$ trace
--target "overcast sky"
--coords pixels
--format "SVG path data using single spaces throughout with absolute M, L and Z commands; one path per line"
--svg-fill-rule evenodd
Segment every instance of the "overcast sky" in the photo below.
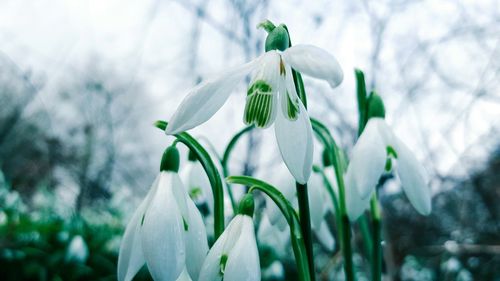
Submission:
M 464 153 L 479 159 L 498 141 L 488 141 L 486 151 L 476 142 L 481 138 L 498 136 L 500 114 L 498 85 L 500 22 L 500 10 L 498 1 L 410 1 L 379 1 L 375 4 L 369 1 L 271 1 L 268 6 L 264 5 L 257 15 L 288 24 L 294 44 L 303 43 L 314 44 L 329 51 L 336 56 L 345 72 L 345 80 L 341 87 L 331 90 L 324 82 L 305 79 L 312 102 L 311 116 L 325 117 L 329 123 L 335 124 L 339 113 L 352 125 L 356 122 L 353 67 L 359 67 L 365 70 L 370 81 L 375 81 L 377 89 L 387 103 L 388 121 L 404 141 L 409 144 L 421 160 L 432 161 L 429 166 L 444 175 L 464 172 L 460 160 Z M 78 76 L 92 60 L 108 65 L 132 83 L 145 84 L 144 92 L 136 93 L 146 99 L 142 124 L 147 125 L 157 119 L 168 119 L 186 91 L 195 84 L 197 78 L 215 75 L 226 67 L 242 63 L 247 60 L 237 40 L 246 40 L 234 5 L 222 0 L 206 2 L 206 11 L 201 21 L 195 21 L 195 7 L 204 1 L 101 0 L 89 1 L 53 1 L 3 0 L 0 4 L 0 52 L 18 65 L 21 69 L 32 72 L 34 79 L 44 80 L 46 85 L 38 96 L 38 104 L 46 109 L 49 115 L 58 110 L 58 104 L 51 102 L 51 91 L 69 76 Z M 243 126 L 244 84 L 242 83 L 223 110 L 207 123 L 194 130 L 195 135 L 207 135 L 220 151 L 233 133 Z M 325 115 L 326 109 L 320 95 L 328 95 L 341 110 Z M 383 39 L 374 66 L 373 55 L 377 47 L 375 33 L 383 27 Z M 474 99 L 479 91 L 485 91 L 492 98 Z M 229 40 L 224 31 L 232 31 L 237 36 L 236 40 Z M 197 44 L 193 40 L 193 31 L 196 27 L 200 35 Z M 265 135 L 272 139 L 269 146 L 275 148 L 274 137 L 268 131 Z M 266 33 L 252 30 L 262 41 Z M 151 128 L 151 137 L 163 138 Z M 188 65 L 196 55 L 194 70 Z M 429 150 L 435 154 L 432 159 L 425 153 Z M 431 55 L 431 60 L 422 53 L 422 49 Z M 430 64 L 437 73 L 428 73 Z M 407 89 L 415 89 L 416 97 Z M 415 81 L 420 81 L 418 85 L 411 85 Z

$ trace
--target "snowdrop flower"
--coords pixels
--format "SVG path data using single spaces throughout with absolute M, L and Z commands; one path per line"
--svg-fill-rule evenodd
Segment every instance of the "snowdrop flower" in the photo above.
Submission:
M 183 181 L 186 185 L 187 190 L 190 196 L 195 202 L 202 203 L 206 202 L 208 206 L 210 213 L 213 213 L 213 195 L 211 186 L 210 182 L 202 165 L 190 151 L 189 154 L 188 161 L 182 171 L 182 177 Z
M 351 220 L 356 220 L 363 212 L 367 208 L 371 196 L 375 190 L 380 177 L 384 172 L 386 168 L 386 163 L 392 164 L 392 159 L 395 159 L 397 165 L 396 170 L 402 184 L 402 186 L 409 200 L 419 213 L 423 215 L 428 215 L 431 211 L 431 197 L 425 170 L 420 164 L 407 146 L 398 138 L 393 133 L 384 120 L 385 112 L 381 98 L 373 93 L 369 101 L 369 116 L 373 116 L 368 122 L 363 132 L 359 138 L 352 151 L 351 159 L 345 175 L 346 195 L 348 214 Z
M 81 235 L 77 235 L 72 238 L 72 239 L 69 244 L 66 254 L 66 261 L 71 262 L 85 263 L 88 257 L 89 253 L 89 252 L 88 248 L 84 240 Z
M 247 93 L 243 119 L 246 124 L 252 124 L 260 128 L 267 128 L 274 123 L 275 134 L 282 157 L 285 163 L 297 182 L 304 184 L 309 178 L 312 168 L 313 141 L 312 130 L 308 114 L 297 94 L 292 75 L 292 68 L 304 74 L 328 81 L 331 86 L 335 87 L 340 84 L 343 78 L 343 73 L 338 63 L 334 57 L 325 51 L 317 47 L 309 45 L 298 45 L 288 48 L 289 41 L 287 32 L 284 26 L 280 25 L 270 32 L 268 38 L 280 38 L 282 43 L 279 48 L 270 50 L 248 63 L 231 69 L 220 76 L 203 82 L 189 92 L 171 118 L 166 130 L 166 134 L 176 134 L 193 128 L 207 121 L 221 108 L 237 85 L 242 80 L 248 75 L 252 77 Z
M 254 208 L 253 196 L 250 194 L 246 194 L 241 201 L 239 209 L 239 214 L 235 216 L 210 250 L 203 264 L 199 277 L 199 281 L 257 281 L 261 280 L 260 264 L 254 229 L 254 224 L 252 219 Z
M 182 270 L 186 269 L 191 279 L 197 280 L 200 269 L 208 250 L 208 246 L 205 229 L 201 215 L 195 205 L 186 192 L 178 174 L 179 162 L 179 155 L 176 147 L 169 147 L 165 152 L 162 160 L 161 171 L 147 195 L 133 215 L 125 230 L 119 253 L 118 264 L 118 281 L 130 281 L 145 263 L 146 264 L 154 280 L 188 280 Z

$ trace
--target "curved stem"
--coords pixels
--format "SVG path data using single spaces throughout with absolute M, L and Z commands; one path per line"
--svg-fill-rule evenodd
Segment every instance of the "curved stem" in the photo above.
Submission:
M 300 223 L 304 239 L 308 260 L 310 279 L 314 281 L 315 280 L 315 276 L 314 257 L 312 243 L 312 234 L 311 227 L 310 212 L 308 196 L 307 184 L 296 183 L 296 188 L 298 200 L 299 207 L 299 211 Z
M 228 167 L 230 155 L 237 143 L 240 138 L 246 133 L 251 131 L 254 127 L 255 126 L 247 126 L 241 130 L 232 137 L 225 150 L 223 156 L 221 160 L 222 171 L 225 178 L 229 176 L 229 167 Z M 231 203 L 234 212 L 238 211 L 237 210 L 237 205 L 231 188 L 228 183 L 228 187 L 227 190 Z

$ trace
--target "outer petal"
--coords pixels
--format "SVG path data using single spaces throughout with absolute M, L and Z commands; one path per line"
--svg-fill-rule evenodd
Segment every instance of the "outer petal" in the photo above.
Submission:
M 290 65 L 296 70 L 310 76 L 328 81 L 331 87 L 336 87 L 343 81 L 343 72 L 338 62 L 331 54 L 320 48 L 310 45 L 296 45 L 284 51 L 283 56 L 286 63 Z
M 186 266 L 188 270 L 189 274 L 194 280 L 198 280 L 199 273 L 209 249 L 208 248 L 207 236 L 204 223 L 201 215 L 199 211 L 192 200 L 187 196 L 187 201 L 189 212 L 188 229 L 186 237 Z
M 184 268 L 186 251 L 185 250 L 184 229 L 181 214 L 173 193 L 172 176 L 175 174 L 171 172 L 162 172 L 158 184 L 158 189 L 151 201 L 144 217 L 141 233 L 143 253 L 149 270 L 154 280 L 174 280 L 178 278 Z
M 308 181 L 312 170 L 313 150 L 313 144 L 312 129 L 309 117 L 306 110 L 301 102 L 299 102 L 299 112 L 297 120 L 292 121 L 286 118 L 281 110 L 279 110 L 275 124 L 275 132 L 279 148 L 283 159 L 290 172 L 298 183 L 304 184 Z
M 241 80 L 253 70 L 259 59 L 259 58 L 244 65 L 233 68 L 217 78 L 204 81 L 189 92 L 171 118 L 166 130 L 166 133 L 170 135 L 185 131 L 195 127 L 205 122 L 213 116 L 222 106 L 228 98 L 231 92 Z
M 358 194 L 365 200 L 375 188 L 380 178 L 384 171 L 387 155 L 385 143 L 379 132 L 379 127 L 378 122 L 385 122 L 381 119 L 371 118 L 367 124 L 364 130 L 353 149 L 351 159 L 346 174 L 352 181 L 351 185 L 358 187 Z
M 395 137 L 394 144 L 398 156 L 397 163 L 397 170 L 404 190 L 409 200 L 418 212 L 425 216 L 431 213 L 431 196 L 428 184 L 426 173 L 422 165 L 418 161 L 406 145 Z
M 260 281 L 261 277 L 259 257 L 254 230 L 254 226 L 252 218 L 248 216 L 243 216 L 241 233 L 238 240 L 230 251 L 225 269 L 224 276 L 224 281 Z
M 201 269 L 199 277 L 199 281 L 221 281 L 223 276 L 220 273 L 220 263 L 222 255 L 227 255 L 229 251 L 233 247 L 237 240 L 240 235 L 242 228 L 242 223 L 243 215 L 237 215 L 229 224 L 222 234 L 217 240 L 210 250 L 205 260 Z
M 148 205 L 151 200 L 152 196 L 156 193 L 159 177 L 157 177 L 146 197 L 141 203 L 134 213 L 126 228 L 120 247 L 118 261 L 118 269 L 117 276 L 119 281 L 131 281 L 133 278 L 144 264 L 145 260 L 142 249 L 140 231 L 140 223 Z
M 324 209 L 325 204 L 324 203 L 325 198 L 324 196 L 323 189 L 324 189 L 322 177 L 318 173 L 313 173 L 310 178 L 307 186 L 308 190 L 308 194 L 312 227 L 315 230 L 319 230 L 323 221 Z
M 349 219 L 354 222 L 359 218 L 368 207 L 370 202 L 370 196 L 365 197 L 367 198 L 362 198 L 358 191 L 359 188 L 356 186 L 356 182 L 353 179 L 353 174 L 345 174 L 345 182 L 346 206 Z M 373 188 L 370 194 L 374 192 Z

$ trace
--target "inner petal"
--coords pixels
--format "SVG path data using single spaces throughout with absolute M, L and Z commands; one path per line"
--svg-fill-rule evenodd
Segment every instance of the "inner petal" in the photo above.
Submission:
M 298 96 L 296 92 L 295 85 L 293 79 L 292 70 L 290 66 L 284 66 L 282 61 L 281 61 L 284 71 L 281 72 L 282 84 L 285 87 L 282 87 L 280 92 L 282 109 L 285 117 L 290 120 L 293 121 L 297 120 L 300 111 L 299 102 L 300 102 Z
M 250 87 L 247 92 L 247 98 L 245 107 L 244 118 L 244 122 L 248 125 L 255 124 L 256 127 L 265 128 L 269 127 L 274 120 L 275 115 L 274 112 L 274 107 L 275 101 L 276 96 L 273 91 L 274 90 L 270 83 L 263 80 L 256 80 Z

